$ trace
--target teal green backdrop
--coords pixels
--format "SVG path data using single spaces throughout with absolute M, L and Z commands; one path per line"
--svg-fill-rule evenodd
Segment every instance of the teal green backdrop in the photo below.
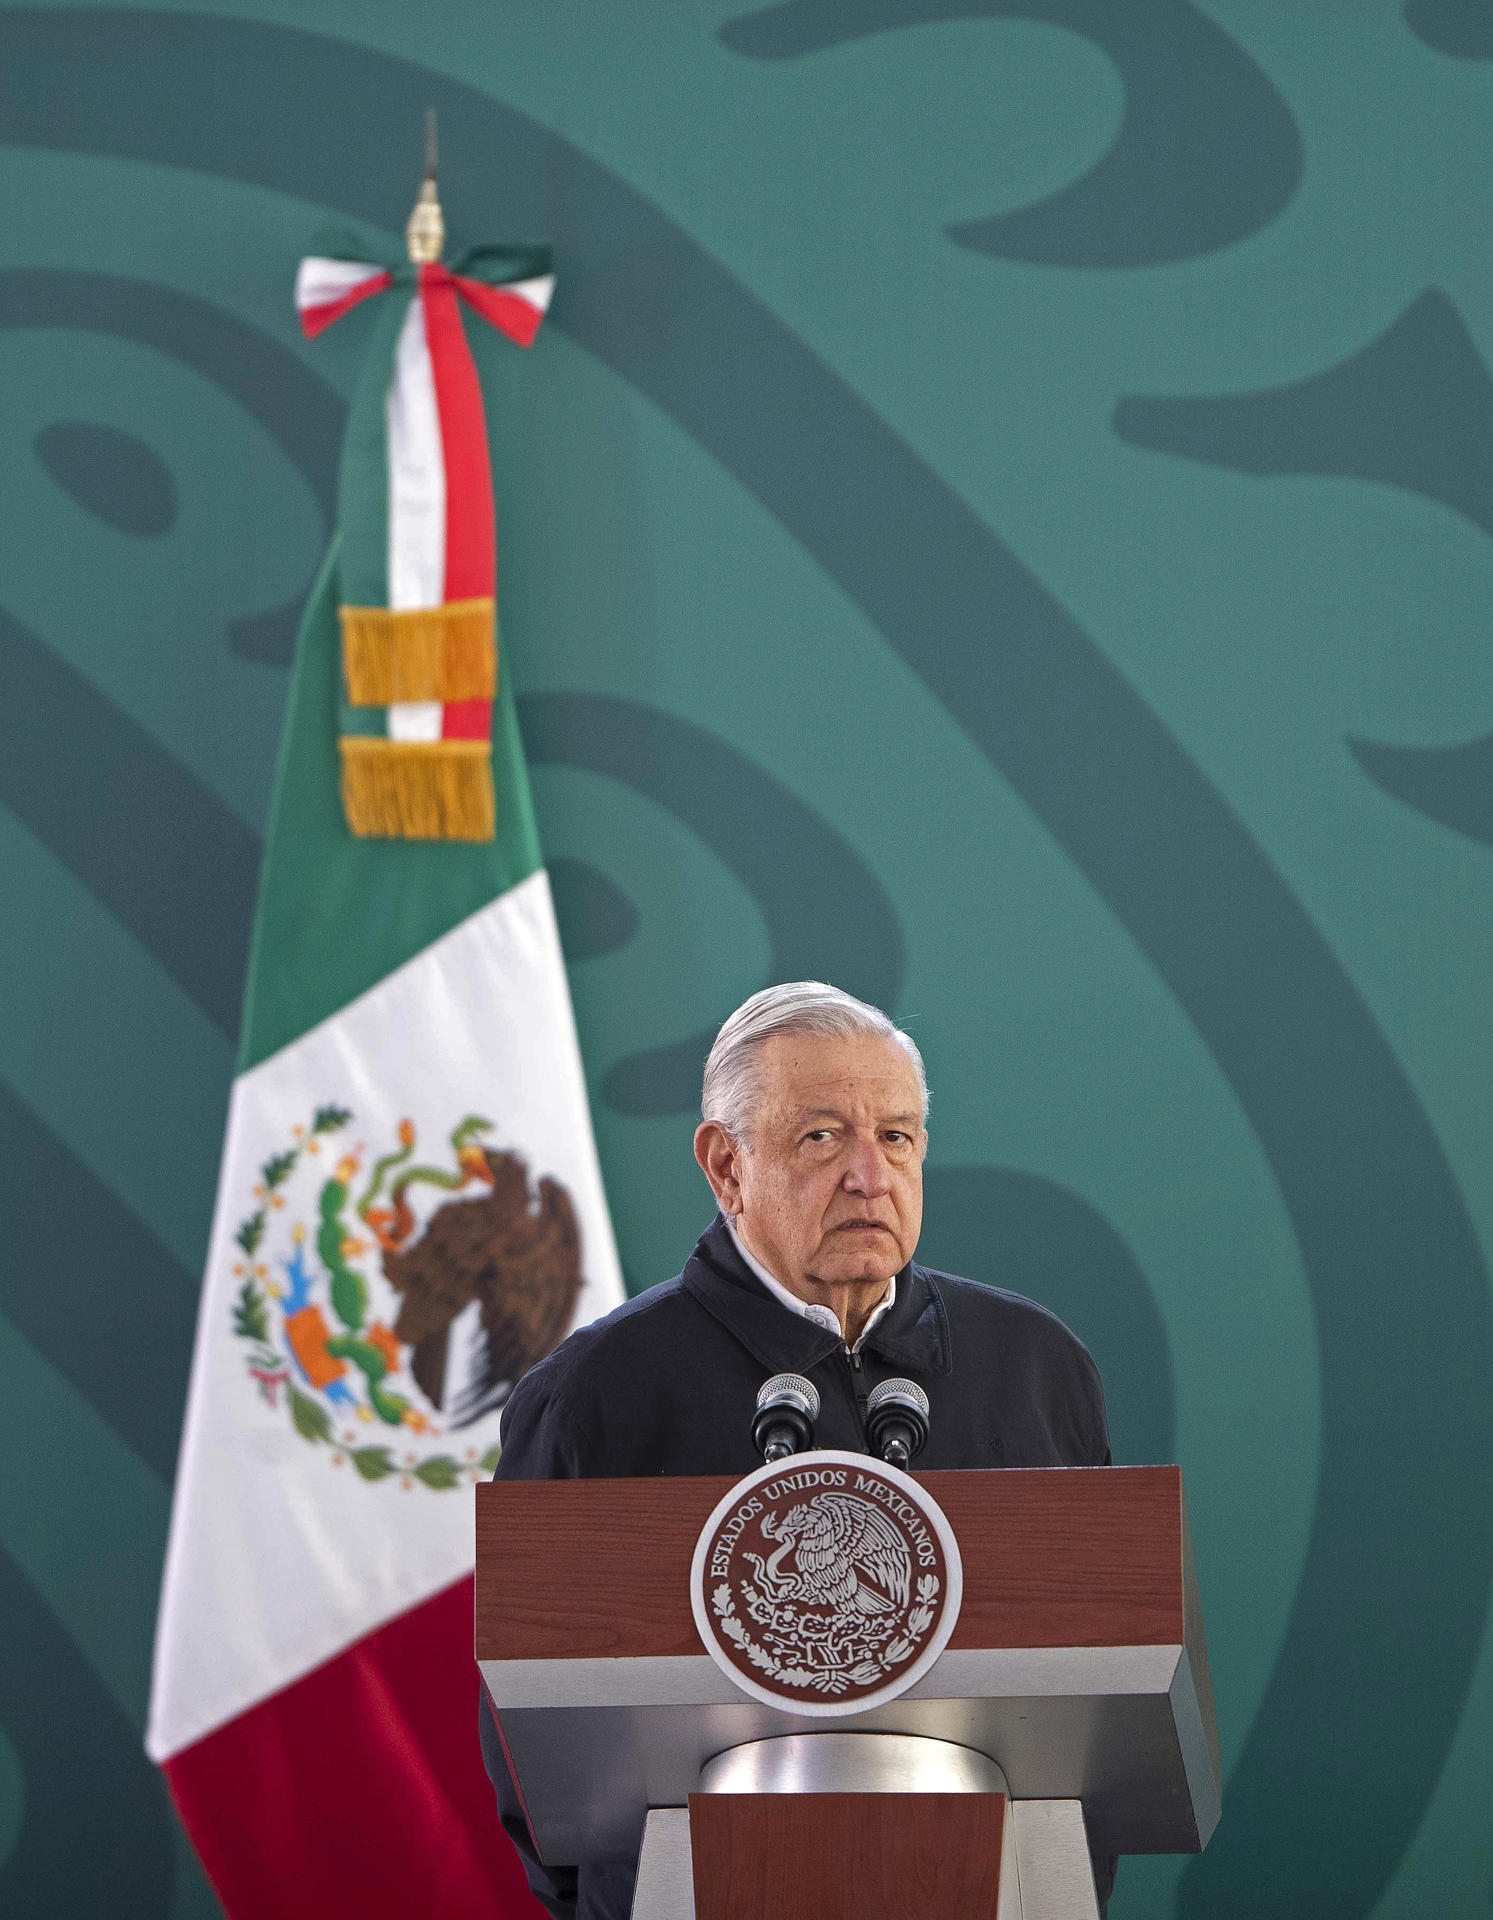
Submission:
M 770 978 L 823 975 L 894 1009 L 926 1051 L 934 1093 L 924 1255 L 1047 1301 L 1089 1341 L 1108 1382 L 1118 1459 L 1180 1459 L 1189 1489 L 1227 1770 L 1224 1824 L 1201 1860 L 1126 1862 L 1113 1915 L 1487 1918 L 1492 1900 L 1493 1022 L 1488 1018 L 1493 916 L 1493 15 L 1472 0 L 800 0 L 752 11 L 718 0 L 275 0 L 254 10 L 0 9 L 0 1377 L 0 1911 L 202 1918 L 215 1910 L 140 1747 L 156 1592 L 262 835 L 296 618 L 327 535 L 339 435 L 367 320 L 304 346 L 290 304 L 295 260 L 328 215 L 395 235 L 414 195 L 424 106 L 438 108 L 451 240 L 553 240 L 560 281 L 551 320 L 528 356 L 474 327 L 495 453 L 503 629 L 558 898 L 609 1195 L 631 1286 L 674 1273 L 710 1209 L 689 1150 L 702 1053 L 723 1013 Z

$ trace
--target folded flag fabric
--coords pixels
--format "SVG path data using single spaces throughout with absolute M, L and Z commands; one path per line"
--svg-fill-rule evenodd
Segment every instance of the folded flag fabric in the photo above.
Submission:
M 598 1165 L 556 923 L 534 823 L 510 680 L 496 661 L 491 483 L 482 406 L 461 309 L 527 343 L 548 300 L 548 276 L 492 249 L 454 270 L 319 257 L 302 268 L 299 299 L 311 330 L 367 300 L 375 304 L 369 368 L 349 418 L 340 528 L 304 615 L 292 677 L 193 1362 L 159 1618 L 148 1740 L 229 1915 L 534 1913 L 480 1768 L 471 1644 L 473 1487 L 496 1462 L 499 1410 L 517 1378 L 566 1334 L 625 1297 Z M 348 715 L 373 709 L 383 728 L 357 732 Z
M 339 517 L 343 540 L 341 620 L 346 707 L 341 741 L 343 801 L 348 824 L 357 835 L 490 840 L 495 831 L 491 715 L 498 674 L 495 529 L 488 445 L 481 391 L 461 315 L 462 306 L 524 348 L 532 344 L 554 288 L 547 247 L 473 249 L 450 269 L 436 261 L 383 264 L 342 254 L 308 256 L 297 274 L 296 299 L 304 332 L 312 338 L 366 300 L 379 301 L 376 333 L 353 406 L 342 466 Z

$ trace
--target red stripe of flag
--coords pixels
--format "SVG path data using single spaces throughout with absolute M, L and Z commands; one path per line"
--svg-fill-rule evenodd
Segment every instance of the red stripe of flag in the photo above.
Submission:
M 461 319 L 455 287 L 448 269 L 424 264 L 420 271 L 420 289 L 432 366 L 446 477 L 446 549 L 444 595 L 446 601 L 495 596 L 496 574 L 494 507 L 481 387 Z M 490 738 L 491 702 L 482 701 L 448 702 L 443 710 L 442 738 Z
M 172 1757 L 164 1768 L 178 1810 L 230 1920 L 325 1920 L 337 1914 L 419 1916 L 425 1920 L 542 1920 L 497 1814 L 476 1732 L 478 1684 L 471 1655 L 473 1586 L 470 1576 L 355 1643 L 332 1660 Z
M 493 287 L 463 276 L 457 276 L 454 282 L 462 297 L 481 315 L 521 347 L 527 348 L 532 345 L 545 314 L 539 308 L 507 288 Z
M 389 288 L 393 279 L 388 271 L 372 275 L 355 285 L 345 294 L 334 300 L 305 307 L 299 311 L 304 337 L 314 338 L 361 302 Z
M 484 699 L 472 699 L 444 703 L 442 720 L 442 739 L 490 739 L 492 728 L 492 702 Z

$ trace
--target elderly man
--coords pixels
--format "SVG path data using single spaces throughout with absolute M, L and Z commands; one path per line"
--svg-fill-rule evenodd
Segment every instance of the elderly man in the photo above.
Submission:
M 755 994 L 721 1028 L 706 1065 L 695 1153 L 720 1209 L 680 1274 L 574 1334 L 521 1381 L 503 1415 L 500 1478 L 745 1474 L 761 1463 L 750 1438 L 756 1395 L 766 1377 L 785 1370 L 807 1375 L 820 1390 L 817 1446 L 867 1452 L 866 1397 L 878 1380 L 900 1375 L 921 1383 L 932 1405 L 931 1431 L 918 1468 L 1096 1466 L 1110 1461 L 1102 1385 L 1089 1353 L 1051 1313 L 1019 1295 L 922 1268 L 912 1261 L 921 1228 L 928 1095 L 918 1047 L 881 1012 L 824 983 L 799 981 Z M 577 1871 L 539 1865 L 532 1850 L 485 1700 L 482 1743 L 504 1816 L 539 1898 L 551 1914 L 589 1920 L 628 1920 L 636 1862 L 584 1862 Z M 1114 1863 L 1095 1861 L 1102 1904 Z

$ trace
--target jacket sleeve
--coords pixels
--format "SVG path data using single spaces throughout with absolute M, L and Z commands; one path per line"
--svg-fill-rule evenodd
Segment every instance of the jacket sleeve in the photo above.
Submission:
M 520 1381 L 504 1408 L 500 1424 L 501 1455 L 494 1479 L 532 1480 L 595 1477 L 607 1474 L 594 1441 L 570 1412 L 571 1380 L 560 1374 L 552 1358 L 534 1368 Z
M 1049 1338 L 1034 1388 L 1042 1423 L 1055 1455 L 1050 1464 L 1072 1467 L 1096 1467 L 1113 1465 L 1104 1391 L 1097 1365 L 1080 1340 L 1058 1322 L 1055 1342 Z
M 1090 1381 L 1088 1424 L 1090 1435 L 1088 1464 L 1108 1466 L 1113 1464 L 1112 1450 L 1107 1420 L 1107 1412 L 1102 1380 L 1097 1367 L 1085 1350 L 1084 1356 Z

